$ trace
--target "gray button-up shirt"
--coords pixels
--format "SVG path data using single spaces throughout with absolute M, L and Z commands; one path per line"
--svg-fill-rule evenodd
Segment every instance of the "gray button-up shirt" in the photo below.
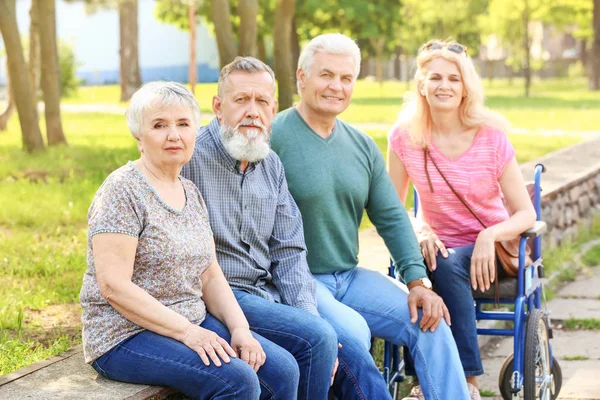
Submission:
M 240 171 L 239 162 L 231 157 L 221 142 L 218 121 L 215 117 L 208 126 L 202 127 L 196 139 L 193 157 L 183 168 L 182 175 L 197 185 L 206 203 L 214 236 L 218 261 L 231 287 L 248 292 L 266 299 L 290 305 L 318 315 L 316 307 L 315 292 L 316 285 L 307 265 L 301 214 L 289 192 L 282 163 L 273 151 L 264 159 L 256 163 L 250 163 L 244 173 Z

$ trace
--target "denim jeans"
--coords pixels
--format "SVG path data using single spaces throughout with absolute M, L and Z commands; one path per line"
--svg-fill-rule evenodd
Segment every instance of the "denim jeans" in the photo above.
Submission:
M 465 376 L 461 367 L 458 352 L 448 325 L 443 320 L 434 332 L 422 332 L 417 323 L 411 325 L 407 300 L 408 292 L 405 286 L 381 273 L 358 267 L 348 271 L 340 271 L 329 274 L 316 274 L 318 308 L 322 317 L 329 321 L 338 333 L 351 330 L 364 349 L 368 349 L 370 335 L 387 340 L 395 344 L 407 346 L 415 362 L 415 369 L 426 399 L 469 399 Z M 367 351 L 352 354 L 345 352 L 346 344 L 340 339 L 343 346 L 340 352 L 340 359 L 348 362 L 347 368 L 354 373 L 370 356 Z M 373 379 L 369 382 L 372 389 L 379 388 L 377 380 Z M 366 396 L 366 398 L 390 398 L 388 393 L 379 397 Z M 359 386 L 365 384 L 366 379 L 358 381 Z
M 479 349 L 476 327 L 475 311 L 470 278 L 470 266 L 474 245 L 467 245 L 459 247 L 448 249 L 449 257 L 444 259 L 440 254 L 436 257 L 437 267 L 433 273 L 434 289 L 443 299 L 450 312 L 452 321 L 451 330 L 456 342 L 461 362 L 466 376 L 477 376 L 483 374 L 483 369 Z
M 240 290 L 233 291 L 253 331 L 282 347 L 292 354 L 298 365 L 300 374 L 297 398 L 304 400 L 323 400 L 327 399 L 333 367 L 338 353 L 338 339 L 336 333 L 330 324 L 320 317 L 290 306 L 270 301 Z M 280 398 L 287 400 L 296 398 L 295 394 L 291 393 Z
M 114 380 L 133 383 L 165 386 L 173 388 L 192 399 L 272 399 L 293 398 L 298 384 L 299 376 L 298 367 L 292 355 L 280 347 L 257 334 L 253 333 L 267 355 L 266 362 L 257 373 L 246 363 L 237 358 L 232 358 L 230 363 L 217 367 L 212 362 L 208 367 L 203 363 L 197 353 L 179 341 L 146 330 L 123 341 L 92 363 L 93 368 L 104 377 Z M 214 332 L 230 343 L 230 334 L 226 327 L 208 313 L 206 318 L 199 326 Z

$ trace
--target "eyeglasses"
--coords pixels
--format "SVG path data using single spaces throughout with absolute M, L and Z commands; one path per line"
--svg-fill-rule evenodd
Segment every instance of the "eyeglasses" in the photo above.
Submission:
M 419 52 L 426 51 L 438 50 L 446 48 L 448 50 L 458 54 L 467 53 L 467 47 L 461 44 L 457 43 L 446 43 L 432 42 L 426 44 L 422 46 Z

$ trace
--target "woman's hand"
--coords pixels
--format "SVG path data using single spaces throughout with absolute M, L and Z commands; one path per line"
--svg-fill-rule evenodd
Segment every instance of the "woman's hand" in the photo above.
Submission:
M 236 328 L 231 333 L 231 345 L 237 352 L 241 360 L 247 363 L 256 371 L 266 362 L 266 355 L 260 344 L 252 335 L 249 329 L 243 328 Z
M 223 338 L 219 337 L 216 333 L 193 324 L 190 324 L 183 336 L 181 342 L 196 351 L 206 366 L 210 365 L 209 358 L 218 367 L 222 366 L 221 359 L 226 363 L 230 363 L 230 357 L 236 357 L 236 353 L 228 343 Z
M 495 250 L 495 238 L 487 228 L 479 233 L 476 241 L 471 259 L 471 271 L 470 269 L 471 282 L 473 290 L 479 289 L 482 293 L 490 288 L 490 284 L 494 282 L 496 276 L 495 271 L 496 266 L 495 263 L 496 259 Z
M 448 252 L 444 245 L 428 224 L 422 221 L 421 226 L 417 234 L 417 238 L 427 265 L 430 271 L 435 271 L 436 267 L 436 258 L 439 250 L 444 258 L 448 258 Z

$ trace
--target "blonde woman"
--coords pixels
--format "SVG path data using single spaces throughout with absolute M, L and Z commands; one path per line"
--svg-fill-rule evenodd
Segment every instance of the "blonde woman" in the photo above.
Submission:
M 389 132 L 388 170 L 399 196 L 405 201 L 410 180 L 419 193 L 423 217 L 414 224 L 424 258 L 434 281 L 434 287 L 449 309 L 452 320 L 451 329 L 457 345 L 472 399 L 479 399 L 477 376 L 483 373 L 477 338 L 472 290 L 486 291 L 497 277 L 496 263 L 494 243 L 514 238 L 534 224 L 535 212 L 527 193 L 515 156 L 515 152 L 506 135 L 508 123 L 502 116 L 485 108 L 483 104 L 483 87 L 465 46 L 455 42 L 434 40 L 423 45 L 418 52 L 415 78 L 417 89 L 415 96 L 405 104 L 398 121 Z M 509 215 L 503 203 L 503 198 L 514 213 Z

